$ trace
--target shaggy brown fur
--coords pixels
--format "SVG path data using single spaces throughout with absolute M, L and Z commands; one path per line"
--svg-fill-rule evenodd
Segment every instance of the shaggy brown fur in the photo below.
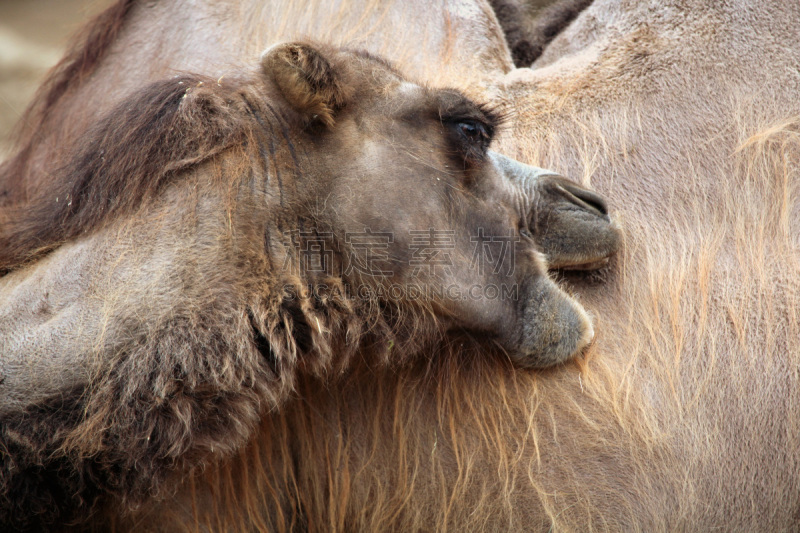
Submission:
M 110 219 L 133 211 L 139 206 L 149 202 L 181 172 L 219 154 L 235 144 L 244 143 L 253 127 L 252 121 L 243 121 L 242 101 L 231 81 L 213 91 L 209 90 L 216 82 L 210 78 L 182 76 L 153 84 L 143 92 L 125 102 L 89 131 L 77 149 L 78 153 L 53 177 L 47 194 L 9 213 L 9 220 L 0 233 L 0 272 L 7 271 L 50 250 L 90 229 L 101 227 Z
M 368 54 L 292 43 L 268 49 L 257 71 L 224 81 L 198 76 L 180 76 L 152 84 L 108 114 L 84 138 L 72 161 L 53 178 L 52 191 L 14 212 L 0 234 L 1 266 L 10 271 L 0 278 L 0 333 L 6 397 L 0 404 L 0 524 L 34 531 L 73 521 L 81 525 L 109 501 L 130 513 L 151 498 L 165 498 L 185 477 L 242 449 L 269 410 L 280 410 L 303 374 L 322 379 L 345 372 L 356 358 L 381 366 L 402 364 L 433 352 L 451 328 L 471 344 L 469 332 L 523 366 L 549 366 L 577 352 L 591 339 L 591 327 L 582 309 L 551 282 L 530 237 L 520 246 L 515 269 L 478 276 L 466 266 L 478 228 L 501 236 L 532 215 L 548 203 L 561 208 L 563 195 L 580 228 L 588 216 L 615 237 L 604 209 L 580 208 L 580 198 L 596 198 L 579 187 L 538 177 L 537 171 L 487 151 L 498 116 L 453 90 L 432 90 L 407 82 L 387 63 Z M 420 219 L 423 227 L 468 228 L 453 247 L 455 279 L 519 286 L 519 297 L 483 302 L 435 295 L 417 299 L 379 295 L 387 277 L 346 272 L 346 234 L 363 230 L 367 223 L 399 241 L 388 251 L 392 282 L 442 288 L 445 277 L 410 271 L 404 232 Z M 289 230 L 331 250 L 335 270 L 322 272 L 301 268 L 304 249 L 282 241 Z M 52 361 L 69 361 L 82 370 L 76 386 L 62 388 Z M 536 184 L 550 180 L 563 193 L 555 200 L 537 192 Z M 66 318 L 74 308 L 84 316 L 77 325 Z M 62 343 L 48 344 L 53 335 L 66 337 Z
M 96 517 L 97 529 L 183 531 L 235 530 L 412 531 L 794 531 L 799 522 L 800 306 L 798 247 L 800 128 L 797 28 L 800 24 L 800 5 L 795 0 L 682 2 L 598 0 L 551 43 L 539 61 L 543 68 L 515 70 L 502 80 L 498 96 L 514 109 L 512 132 L 503 140 L 506 152 L 577 174 L 612 197 L 627 230 L 624 252 L 609 271 L 587 278 L 570 275 L 568 281 L 598 320 L 598 340 L 582 362 L 550 371 L 522 373 L 480 351 L 443 348 L 432 364 L 384 369 L 359 361 L 339 384 L 307 376 L 298 381 L 296 397 L 264 420 L 247 449 L 190 477 L 173 497 L 149 500 L 134 516 L 122 516 L 113 501 Z M 213 30 L 181 17 L 182 11 L 157 12 L 119 42 L 119 53 L 76 99 L 81 106 L 115 100 L 102 81 L 127 65 L 163 65 L 168 59 L 142 47 L 155 35 L 142 28 L 164 28 L 163 36 L 184 28 L 179 46 L 155 39 L 169 59 L 185 49 L 197 56 L 195 35 L 203 37 L 203 58 L 259 27 L 282 35 L 280 27 L 328 27 L 336 13 L 297 13 L 288 2 L 267 14 L 257 6 L 231 30 L 228 16 L 203 14 L 217 25 Z M 381 17 L 382 10 L 353 9 L 367 21 L 355 32 L 350 25 L 332 40 L 367 34 L 382 36 L 416 52 L 398 32 L 420 30 L 439 16 L 410 1 L 416 12 L 404 17 Z M 451 40 L 478 59 L 460 64 L 463 84 L 468 90 L 498 70 L 482 57 L 483 43 L 505 50 L 494 34 L 454 28 Z M 429 46 L 419 45 L 419 70 L 453 69 L 431 58 Z M 152 79 L 144 67 L 138 79 Z
M 232 451 L 247 436 L 267 398 L 274 398 L 275 363 L 254 349 L 253 327 L 244 320 L 231 294 L 221 294 L 206 303 L 215 315 L 177 315 L 149 333 L 132 331 L 128 347 L 101 369 L 93 388 L 69 391 L 27 411 L 4 417 L 0 437 L 4 450 L 0 480 L 0 523 L 39 530 L 46 524 L 62 524 L 91 514 L 100 495 L 116 494 L 131 505 L 157 490 L 167 474 L 204 456 Z M 3 269 L 13 268 L 88 232 L 97 232 L 114 219 L 150 203 L 175 178 L 236 145 L 252 144 L 258 122 L 245 105 L 248 91 L 235 84 L 217 85 L 214 79 L 184 75 L 152 85 L 112 113 L 91 130 L 75 157 L 54 179 L 52 193 L 16 214 L 0 236 Z M 218 364 L 221 354 L 236 354 L 227 365 Z M 120 377 L 129 375 L 141 376 L 138 384 Z
M 126 520 L 110 505 L 107 517 L 121 529 L 210 530 L 587 531 L 680 531 L 685 530 L 782 531 L 798 529 L 800 390 L 798 374 L 800 291 L 797 252 L 798 218 L 798 64 L 800 52 L 793 29 L 800 21 L 797 1 L 678 2 L 613 0 L 594 3 L 548 46 L 537 69 L 520 69 L 507 76 L 500 97 L 515 108 L 513 134 L 503 140 L 507 151 L 580 174 L 614 198 L 627 227 L 625 254 L 600 278 L 568 277 L 599 322 L 599 338 L 583 363 L 541 373 L 512 372 L 502 360 L 482 358 L 473 352 L 438 352 L 432 367 L 354 371 L 338 386 L 322 387 L 312 378 L 300 380 L 297 400 L 263 421 L 262 432 L 246 451 L 187 482 L 177 496 Z M 399 27 L 419 27 L 432 16 L 388 20 L 381 31 L 395 39 Z

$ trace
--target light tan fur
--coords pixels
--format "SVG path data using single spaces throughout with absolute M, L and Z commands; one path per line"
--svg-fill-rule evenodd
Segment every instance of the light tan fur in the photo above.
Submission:
M 796 3 L 620 4 L 598 1 L 546 53 L 539 68 L 510 73 L 503 99 L 515 109 L 515 124 L 500 146 L 525 160 L 580 177 L 611 197 L 626 230 L 625 253 L 612 265 L 603 285 L 574 275 L 567 279 L 597 320 L 597 343 L 577 367 L 531 375 L 510 374 L 501 368 L 463 364 L 462 353 L 427 380 L 414 370 L 354 382 L 321 395 L 303 395 L 294 414 L 264 422 L 265 437 L 237 462 L 191 482 L 199 503 L 183 507 L 194 525 L 254 523 L 273 530 L 291 529 L 291 515 L 275 513 L 273 499 L 287 493 L 296 495 L 312 530 L 562 531 L 791 530 L 799 525 L 800 353 L 798 229 L 799 86 L 800 43 L 789 33 L 800 17 Z M 277 450 L 299 447 L 297 455 L 326 458 L 309 468 L 273 468 Z M 216 509 L 205 513 L 203 485 L 215 486 Z M 225 493 L 226 479 L 246 480 L 252 490 Z
M 118 523 L 120 529 L 184 530 L 613 531 L 769 531 L 797 529 L 800 518 L 800 419 L 800 354 L 798 230 L 799 46 L 795 30 L 800 23 L 797 2 L 643 2 L 598 0 L 548 48 L 533 70 L 512 71 L 498 97 L 515 110 L 514 126 L 500 145 L 509 154 L 577 176 L 610 196 L 626 229 L 624 254 L 599 276 L 565 278 L 597 320 L 597 343 L 581 362 L 558 370 L 523 374 L 452 346 L 430 366 L 377 370 L 366 364 L 332 387 L 319 388 L 313 378 L 301 384 L 293 408 L 262 420 L 261 435 L 232 462 L 210 465 L 202 475 L 188 478 L 179 494 Z M 394 29 L 422 27 L 435 16 L 424 15 L 376 26 L 376 33 L 394 37 Z M 285 16 L 286 27 L 306 25 L 308 18 Z M 491 34 L 469 38 L 498 45 Z M 480 61 L 461 64 L 469 74 Z

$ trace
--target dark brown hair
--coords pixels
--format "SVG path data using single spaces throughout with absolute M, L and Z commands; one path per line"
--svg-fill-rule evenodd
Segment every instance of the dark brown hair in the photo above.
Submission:
M 131 98 L 123 101 L 87 132 L 78 143 L 69 162 L 56 173 L 47 191 L 27 204 L 12 211 L 0 235 L 0 272 L 10 270 L 123 213 L 129 213 L 154 196 L 184 170 L 214 156 L 237 142 L 243 142 L 251 125 L 246 113 L 241 110 L 244 96 L 237 94 L 237 85 L 227 80 L 224 85 L 205 77 L 188 75 L 153 83 Z

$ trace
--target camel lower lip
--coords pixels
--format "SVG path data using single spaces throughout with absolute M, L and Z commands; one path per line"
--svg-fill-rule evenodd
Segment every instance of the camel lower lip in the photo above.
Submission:
M 542 365 L 537 354 L 529 354 L 520 359 L 520 364 L 523 368 L 540 369 L 555 367 L 565 363 L 583 354 L 595 341 L 595 334 L 591 322 L 586 322 L 586 329 L 570 354 L 557 361 Z
M 516 326 L 517 348 L 513 358 L 521 368 L 545 368 L 555 366 L 569 360 L 582 352 L 594 339 L 594 330 L 591 319 L 582 306 L 550 280 L 542 279 L 529 289 L 529 299 L 524 305 L 522 312 L 522 321 Z

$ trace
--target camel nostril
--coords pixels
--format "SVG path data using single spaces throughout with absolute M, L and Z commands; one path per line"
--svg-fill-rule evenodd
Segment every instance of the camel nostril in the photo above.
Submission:
M 610 218 L 607 204 L 601 196 L 557 175 L 551 174 L 540 179 L 538 195 L 531 209 L 531 221 L 529 226 L 532 231 L 536 243 L 547 259 L 549 268 L 573 268 L 583 270 L 600 268 L 608 262 L 607 258 L 617 250 L 619 243 L 619 230 Z
M 579 187 L 574 187 L 567 184 L 562 184 L 558 186 L 563 192 L 567 200 L 576 205 L 588 211 L 593 212 L 600 217 L 610 221 L 607 205 L 603 198 L 589 190 Z

